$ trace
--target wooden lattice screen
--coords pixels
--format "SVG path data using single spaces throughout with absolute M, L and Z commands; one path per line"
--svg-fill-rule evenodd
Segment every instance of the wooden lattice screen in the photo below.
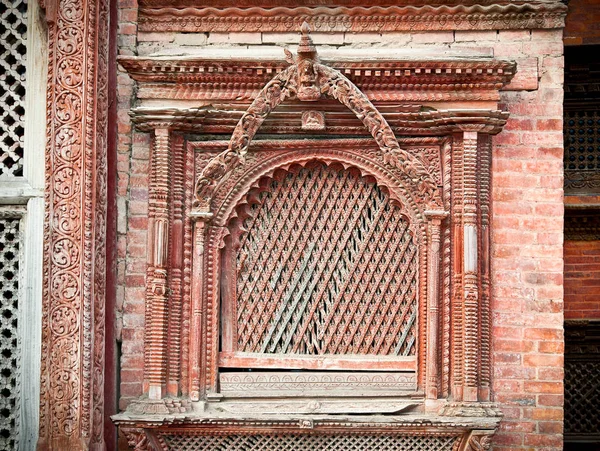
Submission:
M 225 346 L 234 351 L 265 354 L 347 355 L 415 356 L 418 294 L 418 249 L 406 218 L 397 203 L 393 202 L 386 191 L 357 172 L 316 163 L 308 167 L 296 166 L 288 171 L 278 170 L 272 178 L 264 179 L 246 197 L 246 203 L 238 211 L 239 223 L 234 238 L 235 279 L 230 283 L 229 292 L 226 315 L 236 324 L 224 338 Z

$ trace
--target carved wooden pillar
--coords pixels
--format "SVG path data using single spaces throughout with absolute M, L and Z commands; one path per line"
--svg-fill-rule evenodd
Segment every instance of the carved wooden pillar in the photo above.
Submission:
M 440 324 L 439 320 L 440 316 L 440 275 L 439 271 L 441 254 L 440 255 L 441 226 L 442 220 L 448 215 L 443 211 L 426 211 L 425 213 L 429 220 L 428 253 L 428 266 L 427 271 L 428 275 L 427 284 L 428 327 L 427 348 L 427 373 L 426 394 L 428 399 L 438 399 L 439 390 L 440 328 Z
M 207 212 L 192 212 L 192 218 L 194 221 L 193 234 L 192 273 L 196 276 L 192 278 L 191 299 L 191 318 L 190 325 L 191 329 L 190 334 L 193 337 L 202 337 L 204 333 L 203 323 L 205 319 L 206 313 L 205 309 L 202 303 L 203 295 L 205 290 L 203 274 L 205 265 L 204 258 L 204 253 L 207 224 L 212 215 Z M 190 340 L 189 347 L 189 361 L 188 370 L 189 378 L 188 382 L 189 392 L 189 396 L 192 401 L 199 401 L 204 388 L 201 386 L 202 362 L 201 358 L 202 350 L 202 344 L 200 339 Z
M 451 304 L 452 320 L 452 392 L 454 400 L 463 401 L 463 343 L 464 339 L 463 298 L 463 212 L 462 208 L 463 196 L 463 155 L 462 136 L 457 134 L 454 138 L 452 148 L 452 197 L 451 210 L 452 214 L 451 221 L 451 241 L 453 249 L 452 256 L 452 283 Z
M 165 395 L 166 385 L 168 315 L 168 302 L 169 298 L 168 275 L 169 226 L 170 174 L 170 154 L 171 134 L 168 129 L 155 129 L 154 134 L 154 139 L 151 162 L 151 169 L 149 193 L 148 257 L 146 314 L 145 377 L 149 399 L 154 400 L 160 399 Z
M 106 263 L 106 176 L 108 93 L 108 32 L 109 2 L 105 0 L 55 0 L 44 3 L 48 25 L 48 86 L 47 93 L 46 210 L 44 242 L 44 270 L 40 418 L 39 450 L 101 450 L 105 448 L 103 432 L 104 338 Z
M 170 292 L 169 313 L 168 353 L 169 363 L 168 369 L 167 392 L 168 396 L 178 396 L 180 392 L 181 358 L 181 337 L 180 333 L 182 317 L 182 302 L 183 250 L 185 201 L 184 182 L 185 157 L 184 152 L 184 140 L 182 135 L 173 135 L 173 142 L 171 148 L 172 154 L 171 169 L 171 202 L 172 206 L 170 214 L 171 236 L 169 243 L 169 260 L 170 264 L 169 285 Z
M 490 194 L 491 148 L 491 141 L 488 135 L 479 135 L 479 166 L 478 170 L 479 176 L 480 224 L 481 224 L 479 249 L 481 298 L 480 315 L 480 378 L 479 401 L 490 401 L 491 363 L 491 314 L 490 285 L 490 230 L 489 226 Z
M 479 301 L 478 226 L 477 141 L 478 135 L 477 131 L 464 131 L 463 136 L 463 262 L 464 330 L 464 382 L 463 397 L 464 401 L 477 401 L 478 397 L 479 337 Z

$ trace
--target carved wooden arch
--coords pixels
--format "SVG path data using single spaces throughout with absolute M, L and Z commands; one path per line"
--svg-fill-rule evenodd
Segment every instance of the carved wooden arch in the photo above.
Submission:
M 275 155 L 252 165 L 246 163 L 246 167 L 240 177 L 229 181 L 220 197 L 213 198 L 213 224 L 217 226 L 225 226 L 239 203 L 251 188 L 263 177 L 267 177 L 278 169 L 284 169 L 294 164 L 304 165 L 312 161 L 320 161 L 326 164 L 338 163 L 347 168 L 357 168 L 363 176 L 373 177 L 379 186 L 384 187 L 389 191 L 391 197 L 399 203 L 408 215 L 410 221 L 423 227 L 426 222 L 425 214 L 426 206 L 423 202 L 423 193 L 405 186 L 395 173 L 379 164 L 376 159 L 350 151 L 338 149 L 325 151 L 317 146 L 309 150 L 305 149 L 301 154 L 294 150 Z
M 294 59 L 289 51 L 285 51 L 289 63 L 296 62 L 268 82 L 241 118 L 233 132 L 227 149 L 211 160 L 203 170 L 196 183 L 196 207 L 203 209 L 208 208 L 218 181 L 228 174 L 234 167 L 243 162 L 251 142 L 261 125 L 273 110 L 287 99 L 295 96 L 302 101 L 316 101 L 323 95 L 337 100 L 351 110 L 365 126 L 383 153 L 385 162 L 403 170 L 425 197 L 426 204 L 432 207 L 441 207 L 441 202 L 437 185 L 431 176 L 419 161 L 400 147 L 392 130 L 383 116 L 365 95 L 346 77 L 340 72 L 317 61 L 315 48 L 309 36 L 309 26 L 305 23 L 302 28 L 303 35 L 298 51 L 298 56 Z
M 256 167 L 254 171 L 242 180 L 243 186 L 237 182 L 236 187 L 241 188 L 229 193 L 234 197 L 229 203 L 230 207 L 223 211 L 224 215 L 218 214 L 215 218 L 215 225 L 226 227 L 224 239 L 231 232 L 230 225 L 238 219 L 238 214 L 249 202 L 249 195 L 255 190 L 262 191 L 268 189 L 260 182 L 264 180 L 274 180 L 277 171 L 292 172 L 296 166 L 307 169 L 314 165 L 322 164 L 326 167 L 346 171 L 355 172 L 384 191 L 389 197 L 390 201 L 398 207 L 402 216 L 409 225 L 408 229 L 413 236 L 416 243 L 422 245 L 425 239 L 424 216 L 422 212 L 414 209 L 415 203 L 398 193 L 399 185 L 393 185 L 388 178 L 382 179 L 379 174 L 375 174 L 345 158 L 320 157 L 315 155 L 303 155 L 303 158 L 285 159 L 283 165 L 278 157 L 268 161 L 268 166 L 262 165 Z M 225 222 L 221 225 L 220 219 Z

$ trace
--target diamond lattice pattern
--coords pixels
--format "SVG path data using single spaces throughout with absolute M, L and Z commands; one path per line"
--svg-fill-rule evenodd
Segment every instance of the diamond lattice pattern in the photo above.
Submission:
M 26 0 L 0 0 L 0 176 L 23 176 L 23 150 L 25 102 L 25 69 L 27 21 L 26 23 L 27 4 Z
M 391 201 L 386 191 L 353 170 L 338 169 L 316 163 L 312 166 L 280 171 L 247 196 L 246 217 L 237 258 L 237 296 L 238 350 L 246 352 L 321 355 L 331 354 L 388 355 L 411 356 L 415 354 L 418 265 L 417 249 L 408 221 L 397 204 Z
M 19 251 L 19 227 L 20 221 L 16 219 L 1 219 L 0 224 L 0 450 L 13 450 L 18 448 L 20 397 L 20 378 L 19 367 L 20 357 L 17 325 L 18 305 Z
M 600 434 L 600 413 L 598 407 L 600 404 L 600 358 L 580 361 L 565 360 L 565 433 L 570 434 Z
M 366 434 L 365 435 L 351 434 L 320 435 L 304 434 L 263 434 L 249 435 L 233 434 L 231 435 L 214 435 L 210 436 L 192 435 L 168 435 L 164 436 L 169 450 L 220 451 L 287 451 L 319 451 L 323 450 L 352 451 L 453 451 L 458 441 L 458 436 L 446 435 L 437 436 L 433 435 L 424 436 L 416 435 L 412 436 Z

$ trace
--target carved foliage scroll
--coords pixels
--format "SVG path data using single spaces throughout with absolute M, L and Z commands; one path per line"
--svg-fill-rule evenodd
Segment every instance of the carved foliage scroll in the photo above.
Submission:
M 104 0 L 81 2 L 77 0 L 60 0 L 49 25 L 48 108 L 46 170 L 47 175 L 44 268 L 41 405 L 39 449 L 78 449 L 103 446 L 104 298 L 105 272 L 106 188 L 106 138 L 108 103 L 107 81 L 108 65 L 108 2 Z
M 207 209 L 212 197 L 216 184 L 237 165 L 243 162 L 249 146 L 256 133 L 268 115 L 286 99 L 295 96 L 302 101 L 316 101 L 322 96 L 335 99 L 350 109 L 362 122 L 384 153 L 385 162 L 402 169 L 405 173 L 409 183 L 414 185 L 423 193 L 428 203 L 435 203 L 439 196 L 437 185 L 422 164 L 399 146 L 395 136 L 386 120 L 365 95 L 350 80 L 337 70 L 317 62 L 315 49 L 308 35 L 308 27 L 304 26 L 302 42 L 295 61 L 288 51 L 288 61 L 294 64 L 273 78 L 263 89 L 241 118 L 232 135 L 228 148 L 212 160 L 205 168 L 197 181 L 196 190 L 196 207 Z

